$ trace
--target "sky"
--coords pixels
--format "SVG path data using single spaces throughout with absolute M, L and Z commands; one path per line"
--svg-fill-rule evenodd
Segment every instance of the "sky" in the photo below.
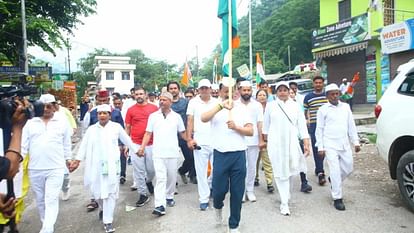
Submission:
M 210 56 L 216 45 L 221 44 L 221 21 L 217 16 L 218 0 L 97 0 L 97 14 L 81 19 L 85 25 L 79 25 L 73 37 L 69 37 L 71 42 L 72 48 L 70 52 L 71 66 L 71 71 L 78 70 L 77 64 L 80 58 L 84 57 L 95 48 L 104 48 L 114 53 L 124 53 L 133 49 L 140 49 L 148 57 L 155 60 L 165 61 L 171 64 L 184 64 L 185 60 L 196 57 L 198 51 L 199 62 Z M 37 58 L 50 62 L 54 72 L 67 72 L 67 50 L 56 50 L 56 57 L 49 53 L 43 51 L 37 47 L 29 47 L 28 52 Z M 237 13 L 239 18 L 248 13 L 248 0 L 236 0 L 238 7 Z

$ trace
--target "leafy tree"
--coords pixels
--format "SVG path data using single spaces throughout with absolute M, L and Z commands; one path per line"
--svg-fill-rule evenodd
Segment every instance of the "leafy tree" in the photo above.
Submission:
M 55 55 L 54 48 L 62 48 L 66 43 L 65 34 L 71 34 L 78 24 L 82 23 L 79 18 L 83 16 L 85 17 L 95 13 L 96 0 L 31 0 L 25 2 L 26 10 L 26 21 L 27 41 L 29 46 L 38 46 L 47 51 Z M 17 65 L 21 59 L 22 39 L 21 5 L 20 1 L 0 0 L 0 54 L 5 55 L 10 62 Z

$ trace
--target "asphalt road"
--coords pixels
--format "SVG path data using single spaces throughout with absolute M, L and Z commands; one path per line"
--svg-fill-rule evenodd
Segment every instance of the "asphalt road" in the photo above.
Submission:
M 342 212 L 335 210 L 332 204 L 328 185 L 321 187 L 316 184 L 317 178 L 311 174 L 309 178 L 314 190 L 310 195 L 299 192 L 299 176 L 292 187 L 291 216 L 287 217 L 279 214 L 279 197 L 277 191 L 273 194 L 267 193 L 263 174 L 261 172 L 261 185 L 256 188 L 257 202 L 253 203 L 249 202 L 243 204 L 240 232 L 343 232 L 414 232 L 414 214 L 408 211 L 403 205 L 398 191 L 396 182 L 390 179 L 386 163 L 378 156 L 374 145 L 365 145 L 360 153 L 355 155 L 354 172 L 345 182 L 344 189 L 344 200 L 347 210 Z M 127 184 L 121 186 L 120 196 L 118 200 L 114 220 L 114 225 L 117 233 L 127 233 L 172 232 L 180 233 L 193 232 L 204 233 L 227 232 L 227 226 L 216 226 L 214 219 L 214 210 L 210 208 L 203 212 L 198 209 L 198 197 L 196 185 L 178 183 L 176 199 L 176 207 L 167 208 L 167 214 L 162 217 L 155 217 L 151 214 L 153 207 L 153 197 L 146 206 L 127 211 L 125 206 L 133 206 L 137 199 L 137 192 L 130 192 L 131 178 L 131 166 L 128 166 Z M 89 200 L 88 191 L 83 189 L 82 168 L 72 174 L 71 196 L 69 200 L 60 202 L 60 211 L 55 228 L 55 233 L 87 233 L 104 232 L 102 225 L 98 220 L 98 211 L 87 213 L 85 206 Z M 31 233 L 40 231 L 40 222 L 31 193 L 27 199 L 27 208 L 19 227 L 20 233 Z M 313 171 L 313 160 L 308 158 L 309 171 Z M 224 209 L 224 216 L 228 216 L 229 209 L 226 201 Z

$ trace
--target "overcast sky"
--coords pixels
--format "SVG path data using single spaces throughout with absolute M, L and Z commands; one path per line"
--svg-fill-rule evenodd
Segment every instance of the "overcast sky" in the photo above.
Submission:
M 186 60 L 196 56 L 197 46 L 200 61 L 211 54 L 216 45 L 220 43 L 221 33 L 221 22 L 217 16 L 218 0 L 97 0 L 97 14 L 83 19 L 84 25 L 79 25 L 74 37 L 70 38 L 72 42 L 71 59 L 71 71 L 77 70 L 77 63 L 80 58 L 85 57 L 88 52 L 92 52 L 96 48 L 105 48 L 114 53 L 123 53 L 133 49 L 141 49 L 147 57 L 157 60 L 164 60 L 170 63 L 183 64 Z M 67 71 L 66 65 L 67 51 L 57 51 L 56 58 L 38 48 L 29 48 L 29 53 L 39 58 L 50 62 L 54 68 L 54 72 L 63 72 Z M 248 0 L 236 0 L 238 7 L 238 18 L 247 14 Z

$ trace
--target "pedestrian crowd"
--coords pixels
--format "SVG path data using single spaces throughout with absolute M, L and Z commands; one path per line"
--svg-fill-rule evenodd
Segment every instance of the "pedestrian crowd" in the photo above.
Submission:
M 142 87 L 131 88 L 130 97 L 102 90 L 97 91 L 95 107 L 90 102 L 89 95 L 85 95 L 80 106 L 81 129 L 76 129 L 73 119 L 51 94 L 44 94 L 39 99 L 44 105 L 44 115 L 28 120 L 22 131 L 21 153 L 25 162 L 15 181 L 16 198 L 25 198 L 29 178 L 42 224 L 41 233 L 53 232 L 59 209 L 59 193 L 64 201 L 70 198 L 70 184 L 69 173 L 84 165 L 84 185 L 90 195 L 90 200 L 86 207 L 88 213 L 97 210 L 105 232 L 115 232 L 114 215 L 120 185 L 126 184 L 126 164 L 132 165 L 132 190 L 137 192 L 136 206 L 141 207 L 149 203 L 151 195 L 154 208 L 151 214 L 162 217 L 168 210 L 176 205 L 174 198 L 178 177 L 184 184 L 192 183 L 197 185 L 198 191 L 199 208 L 202 212 L 211 207 L 215 209 L 216 224 L 223 224 L 223 208 L 226 195 L 230 191 L 230 214 L 228 224 L 229 232 L 239 232 L 242 205 L 244 201 L 256 202 L 255 187 L 259 185 L 259 169 L 263 168 L 268 193 L 278 190 L 280 214 L 290 216 L 289 202 L 291 198 L 292 180 L 299 178 L 301 182 L 298 190 L 304 193 L 311 193 L 313 188 L 308 181 L 308 173 L 316 174 L 320 187 L 329 182 L 334 209 L 345 211 L 342 188 L 342 183 L 353 170 L 353 148 L 357 153 L 360 149 L 357 133 L 350 106 L 340 100 L 341 90 L 335 83 L 325 86 L 323 77 L 317 76 L 313 78 L 314 91 L 304 96 L 300 95 L 296 82 L 279 81 L 272 92 L 265 80 L 255 90 L 250 81 L 239 79 L 235 82 L 227 79 L 219 84 L 211 84 L 207 78 L 198 82 L 197 89 L 188 89 L 183 93 L 178 82 L 172 81 L 167 84 L 165 91 L 159 94 L 149 93 Z M 79 150 L 74 156 L 71 150 L 71 136 L 78 130 L 83 130 Z M 307 157 L 313 157 L 315 166 L 313 171 L 308 172 Z M 324 168 L 325 157 L 329 168 L 329 175 Z M 182 164 L 177 163 L 183 158 Z

